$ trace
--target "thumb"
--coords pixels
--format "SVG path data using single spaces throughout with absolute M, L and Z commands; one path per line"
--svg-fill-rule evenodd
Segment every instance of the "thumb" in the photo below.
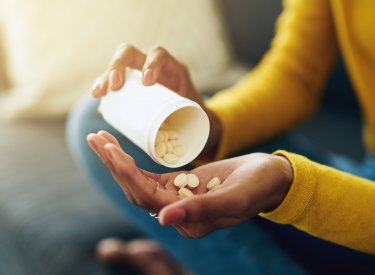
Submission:
M 222 190 L 217 190 L 215 192 L 197 195 L 187 198 L 182 199 L 163 208 L 159 213 L 159 223 L 164 226 L 188 222 L 196 222 L 205 221 L 209 219 L 223 217 L 233 216 L 236 211 L 234 208 L 238 203 L 230 192 L 222 192 Z

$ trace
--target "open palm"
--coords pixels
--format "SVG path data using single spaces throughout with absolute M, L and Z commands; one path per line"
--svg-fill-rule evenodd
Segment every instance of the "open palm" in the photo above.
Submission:
M 155 174 L 137 167 L 132 157 L 125 153 L 121 148 L 117 140 L 110 133 L 100 130 L 97 134 L 90 134 L 87 139 L 90 145 L 110 171 L 130 202 L 150 212 L 159 213 L 159 221 L 161 225 L 173 225 L 183 235 L 187 237 L 201 237 L 216 229 L 233 225 L 243 222 L 259 213 L 276 207 L 285 196 L 291 183 L 291 179 L 285 169 L 285 161 L 282 157 L 265 154 L 251 154 L 225 160 L 219 161 L 204 165 L 190 171 L 183 171 L 161 174 Z M 200 185 L 193 192 L 195 196 L 181 199 L 178 194 L 178 190 L 173 183 L 176 176 L 181 173 L 193 173 L 200 179 Z M 219 177 L 223 183 L 212 191 L 207 192 L 206 185 L 213 177 Z

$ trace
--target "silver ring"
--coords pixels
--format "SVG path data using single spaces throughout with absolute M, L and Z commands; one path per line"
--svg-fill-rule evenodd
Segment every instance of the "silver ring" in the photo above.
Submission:
M 149 215 L 154 218 L 157 219 L 158 219 L 158 213 L 151 213 L 150 211 Z

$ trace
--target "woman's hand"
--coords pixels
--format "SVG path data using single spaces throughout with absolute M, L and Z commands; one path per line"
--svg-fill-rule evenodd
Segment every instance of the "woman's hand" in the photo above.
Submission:
M 110 171 L 126 195 L 130 202 L 150 212 L 158 212 L 160 225 L 173 225 L 183 236 L 195 238 L 201 237 L 217 229 L 235 225 L 243 222 L 262 212 L 270 211 L 277 207 L 284 199 L 289 189 L 293 179 L 293 170 L 288 160 L 282 157 L 273 155 L 256 153 L 216 162 L 199 167 L 191 171 L 182 171 L 158 175 L 138 168 L 133 159 L 121 149 L 116 139 L 107 132 L 101 131 L 97 134 L 90 134 L 87 139 L 90 145 Z M 173 183 L 175 177 L 182 172 L 195 173 L 201 182 L 197 189 L 192 191 L 196 194 L 188 198 L 179 198 L 176 188 Z M 206 185 L 212 177 L 219 177 L 223 183 L 207 193 Z
M 93 97 L 98 98 L 106 95 L 108 89 L 115 91 L 120 89 L 123 85 L 125 81 L 125 73 L 127 67 L 142 71 L 142 81 L 145 86 L 149 86 L 158 83 L 166 87 L 182 96 L 190 99 L 200 104 L 209 117 L 210 125 L 210 134 L 206 145 L 200 157 L 205 158 L 215 153 L 221 137 L 222 127 L 218 118 L 212 111 L 206 108 L 202 98 L 193 84 L 188 70 L 186 66 L 175 58 L 163 47 L 155 47 L 146 54 L 130 44 L 121 44 L 118 47 L 106 71 L 98 78 L 94 84 L 92 92 Z
M 123 86 L 125 80 L 124 76 L 127 67 L 142 71 L 142 81 L 145 86 L 151 86 L 157 82 L 181 95 L 195 101 L 202 106 L 204 106 L 203 101 L 193 84 L 186 66 L 175 58 L 163 47 L 155 47 L 146 54 L 130 44 L 121 44 L 118 47 L 107 69 L 94 85 L 92 93 L 94 97 L 100 97 L 105 95 L 108 89 L 115 91 L 119 89 Z

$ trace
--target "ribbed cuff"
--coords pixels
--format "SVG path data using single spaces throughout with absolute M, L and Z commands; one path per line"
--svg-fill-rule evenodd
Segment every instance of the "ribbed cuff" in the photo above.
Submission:
M 226 121 L 229 119 L 230 115 L 224 113 L 222 107 L 221 109 L 220 105 L 215 104 L 211 104 L 211 102 L 207 100 L 207 108 L 214 112 L 221 124 L 222 129 L 221 134 L 221 138 L 215 155 L 211 161 L 215 161 L 220 160 L 224 158 L 228 155 L 229 147 L 229 136 L 230 130 L 228 129 L 228 125 L 230 125 L 231 121 Z
M 294 172 L 294 179 L 290 189 L 284 200 L 277 208 L 270 212 L 264 213 L 260 213 L 259 215 L 274 222 L 285 224 L 290 224 L 292 223 L 301 216 L 308 205 L 314 192 L 316 183 L 315 181 L 315 177 L 310 160 L 302 156 L 284 151 L 280 150 L 273 153 L 273 154 L 282 156 L 288 159 L 292 165 Z

